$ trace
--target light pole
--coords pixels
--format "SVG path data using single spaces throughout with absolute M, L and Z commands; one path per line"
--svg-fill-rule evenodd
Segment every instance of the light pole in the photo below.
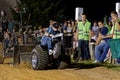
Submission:
M 23 20 L 22 22 L 23 18 L 22 20 L 22 14 L 25 13 L 26 13 L 26 8 L 23 8 L 21 11 L 20 8 L 16 7 L 15 8 L 16 13 L 19 13 L 20 17 L 20 23 L 19 30 L 21 25 L 21 28 L 23 26 L 22 24 Z
M 19 29 L 22 29 L 23 26 L 22 21 L 23 23 L 22 19 L 23 20 L 22 18 L 22 14 L 25 13 L 26 13 L 26 8 L 24 8 L 20 9 L 19 7 L 15 7 L 16 14 L 17 12 L 20 16 L 20 24 Z M 22 35 L 23 44 L 24 42 L 24 35 L 22 33 L 23 37 Z
M 20 16 L 21 24 L 20 22 L 21 26 L 22 27 L 23 27 L 22 22 L 23 22 L 22 19 L 22 14 L 26 12 L 23 11 L 21 11 L 19 12 Z

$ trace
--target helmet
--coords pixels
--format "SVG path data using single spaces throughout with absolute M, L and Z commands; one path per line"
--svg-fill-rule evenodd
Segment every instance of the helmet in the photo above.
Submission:
M 59 28 L 59 24 L 58 23 L 54 23 L 53 26 L 54 28 L 58 29 Z

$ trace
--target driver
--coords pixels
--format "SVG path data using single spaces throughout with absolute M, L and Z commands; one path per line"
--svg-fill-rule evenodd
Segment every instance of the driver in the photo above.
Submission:
M 49 27 L 47 31 L 45 33 L 41 40 L 41 45 L 46 46 L 48 47 L 49 55 L 51 55 L 56 51 L 53 50 L 52 37 L 57 34 L 60 33 L 59 28 L 59 24 L 58 23 L 54 23 L 53 26 Z

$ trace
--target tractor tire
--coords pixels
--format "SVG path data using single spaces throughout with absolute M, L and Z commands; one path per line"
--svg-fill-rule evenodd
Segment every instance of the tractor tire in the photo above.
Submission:
M 39 46 L 40 47 L 36 46 L 33 50 L 31 56 L 31 60 L 32 68 L 35 70 L 42 70 L 46 68 L 49 62 L 49 58 L 47 50 L 46 51 L 44 50 Z

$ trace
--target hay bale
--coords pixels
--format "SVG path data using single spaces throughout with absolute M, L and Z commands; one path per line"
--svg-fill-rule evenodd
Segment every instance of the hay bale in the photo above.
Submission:
M 20 63 L 17 67 L 18 68 L 25 68 L 32 69 L 32 67 L 30 63 L 28 62 L 24 62 Z

